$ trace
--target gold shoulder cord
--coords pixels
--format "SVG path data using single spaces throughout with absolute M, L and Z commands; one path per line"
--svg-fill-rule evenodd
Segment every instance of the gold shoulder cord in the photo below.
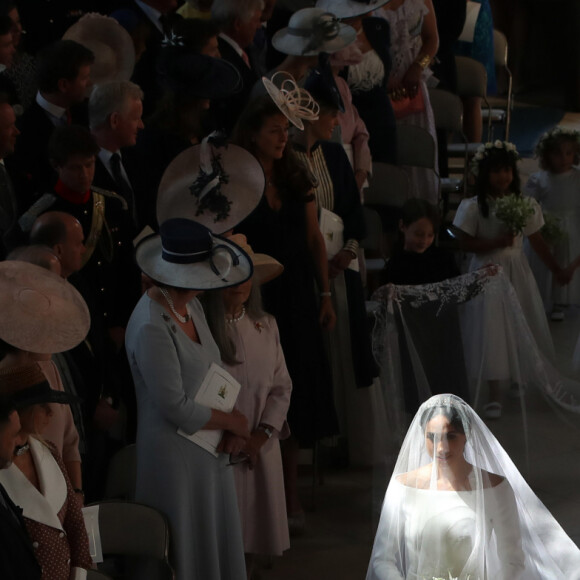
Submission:
M 81 261 L 83 266 L 89 261 L 94 251 L 99 240 L 104 222 L 105 210 L 105 200 L 104 196 L 93 191 L 93 212 L 92 216 L 91 229 L 85 243 L 86 250 Z

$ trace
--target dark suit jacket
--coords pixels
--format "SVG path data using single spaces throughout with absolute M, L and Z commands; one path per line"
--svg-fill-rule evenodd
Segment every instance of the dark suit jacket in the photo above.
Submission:
M 41 569 L 36 559 L 31 541 L 26 530 L 21 514 L 22 510 L 12 502 L 2 486 L 0 484 L 0 494 L 7 505 L 8 509 L 0 505 L 0 579 L 5 580 L 35 580 L 41 578 Z
M 121 150 L 122 163 L 134 193 L 138 223 L 135 227 L 135 231 L 129 235 L 133 237 L 142 229 L 140 217 L 140 205 L 138 195 L 136 188 L 137 181 L 135 175 L 138 169 L 135 153 L 131 149 Z M 107 190 L 115 192 L 122 195 L 117 184 L 98 156 L 97 155 L 95 166 L 95 174 L 92 182 L 94 186 Z M 126 199 L 129 206 L 129 215 L 133 216 L 133 208 L 130 207 L 130 200 Z
M 226 60 L 236 68 L 240 75 L 242 83 L 240 91 L 230 96 L 223 99 L 213 99 L 211 108 L 213 120 L 216 127 L 225 129 L 228 134 L 230 134 L 248 100 L 250 94 L 255 83 L 259 80 L 259 76 L 255 71 L 248 67 L 242 59 L 229 43 L 219 37 L 218 42 L 222 59 Z
M 125 0 L 122 7 L 112 12 L 111 16 L 128 28 L 143 27 L 145 42 L 145 50 L 136 64 L 131 80 L 140 86 L 146 96 L 143 102 L 144 109 L 143 114 L 145 118 L 153 112 L 156 103 L 162 95 L 162 90 L 157 80 L 156 66 L 159 54 L 162 47 L 162 41 L 164 36 L 135 2 L 131 0 Z M 182 18 L 176 14 L 172 14 L 167 18 L 174 19 Z
M 55 127 L 47 113 L 34 101 L 17 120 L 17 126 L 21 133 L 16 141 L 14 154 L 8 157 L 5 162 L 16 189 L 19 193 L 19 206 L 28 209 L 34 200 L 46 191 L 51 191 L 56 183 L 57 175 L 48 158 L 48 144 Z M 87 104 L 86 102 L 71 109 L 71 115 L 72 123 L 87 126 L 88 122 Z

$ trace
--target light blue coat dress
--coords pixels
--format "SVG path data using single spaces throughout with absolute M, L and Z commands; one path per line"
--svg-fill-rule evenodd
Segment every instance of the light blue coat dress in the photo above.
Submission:
M 220 354 L 207 325 L 200 303 L 195 298 L 190 304 L 190 310 L 201 343 L 193 342 L 168 315 L 164 308 L 145 294 L 136 306 L 128 325 L 126 335 L 126 348 L 135 384 L 138 407 L 136 500 L 155 507 L 168 516 L 171 528 L 171 558 L 178 580 L 246 580 L 242 537 L 232 468 L 227 466 L 228 458 L 222 454 L 217 458 L 177 433 L 178 427 L 190 435 L 200 429 L 210 418 L 210 410 L 195 404 L 194 398 L 211 364 L 220 364 Z

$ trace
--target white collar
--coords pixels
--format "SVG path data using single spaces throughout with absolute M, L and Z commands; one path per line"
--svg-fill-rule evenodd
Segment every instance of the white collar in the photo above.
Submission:
M 51 115 L 56 118 L 61 119 L 66 112 L 66 109 L 54 104 L 49 101 L 38 91 L 36 97 L 36 101 L 39 106 Z
M 135 2 L 139 7 L 156 27 L 160 32 L 164 32 L 159 18 L 161 17 L 162 13 L 148 4 L 147 4 L 141 0 L 135 0 Z
M 244 52 L 244 51 L 236 41 L 224 33 L 220 33 L 219 36 L 221 38 L 231 46 L 236 52 L 241 58 Z
M 0 482 L 5 488 L 12 501 L 23 509 L 23 516 L 30 519 L 57 529 L 63 529 L 57 514 L 59 513 L 67 499 L 67 488 L 66 481 L 60 468 L 49 449 L 34 437 L 29 437 L 30 451 L 37 471 L 41 492 L 31 483 L 17 466 L 13 464 L 7 469 L 0 470 Z

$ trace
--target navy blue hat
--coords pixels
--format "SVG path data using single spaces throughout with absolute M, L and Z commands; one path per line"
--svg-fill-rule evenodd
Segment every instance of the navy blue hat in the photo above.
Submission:
M 207 227 L 197 222 L 183 218 L 171 218 L 161 223 L 159 235 L 151 235 L 141 241 L 136 248 L 136 260 L 143 272 L 155 281 L 170 286 L 195 290 L 206 290 L 223 288 L 240 284 L 249 279 L 253 273 L 252 261 L 247 254 L 236 244 L 225 238 L 213 235 Z
M 345 112 L 344 104 L 334 78 L 331 67 L 328 62 L 327 54 L 320 58 L 317 67 L 311 70 L 303 86 L 319 104 L 329 104 L 333 106 L 341 112 Z

